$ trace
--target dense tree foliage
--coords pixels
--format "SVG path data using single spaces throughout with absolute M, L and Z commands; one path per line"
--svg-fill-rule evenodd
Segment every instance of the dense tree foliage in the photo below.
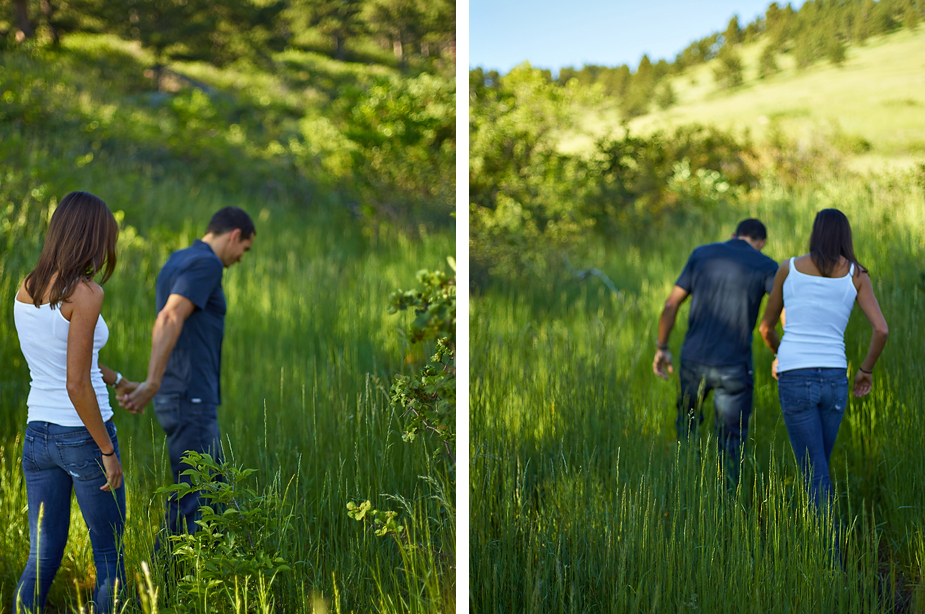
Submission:
M 0 48 L 34 39 L 58 44 L 61 37 L 73 32 L 110 33 L 139 42 L 155 56 L 155 70 L 159 77 L 162 65 L 177 59 L 197 59 L 219 64 L 243 57 L 259 60 L 269 51 L 288 47 L 327 51 L 340 60 L 347 59 L 349 54 L 362 57 L 372 46 L 392 53 L 401 64 L 442 57 L 452 62 L 455 54 L 455 3 L 450 0 L 231 0 L 218 3 L 201 0 L 127 0 L 115 3 L 104 0 L 17 0 L 0 8 Z
M 546 78 L 543 72 L 524 63 L 503 77 L 488 78 L 480 69 L 470 71 L 470 260 L 474 283 L 481 283 L 493 274 L 514 275 L 540 270 L 562 256 L 579 256 L 584 236 L 591 232 L 607 238 L 658 222 L 667 214 L 695 209 L 706 211 L 756 185 L 758 180 L 748 161 L 756 156 L 748 143 L 713 128 L 685 127 L 668 134 L 660 132 L 644 137 L 627 133 L 599 141 L 588 156 L 568 155 L 556 151 L 556 132 L 574 121 L 570 113 L 581 89 L 575 81 L 562 88 Z

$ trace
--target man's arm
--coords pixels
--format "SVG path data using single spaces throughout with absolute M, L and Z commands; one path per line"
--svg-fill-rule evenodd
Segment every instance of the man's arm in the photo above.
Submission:
M 669 375 L 673 373 L 670 351 L 667 349 L 671 332 L 674 326 L 680 305 L 688 298 L 689 292 L 679 286 L 675 285 L 666 301 L 659 320 L 657 343 L 657 348 L 653 365 L 653 372 L 660 377 L 667 380 Z
M 783 299 L 783 285 L 789 273 L 789 260 L 785 260 L 781 264 L 775 276 L 774 285 L 765 306 L 765 311 L 759 326 L 759 332 L 765 343 L 775 356 L 771 367 L 773 379 L 778 379 L 777 371 L 778 363 L 777 355 L 780 342 L 776 328 L 778 321 L 784 324 L 785 316 L 785 311 Z
M 159 389 L 164 375 L 169 357 L 178 339 L 185 321 L 195 309 L 194 303 L 184 296 L 171 293 L 164 307 L 158 314 L 152 333 L 152 348 L 148 371 L 147 379 L 136 387 L 134 391 L 117 398 L 121 406 L 133 413 L 141 413 Z

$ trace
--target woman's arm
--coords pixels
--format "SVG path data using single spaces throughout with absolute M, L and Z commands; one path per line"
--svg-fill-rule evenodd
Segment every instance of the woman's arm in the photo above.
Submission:
M 789 261 L 784 261 L 780 266 L 774 280 L 774 286 L 768 298 L 763 316 L 759 326 L 759 331 L 764 341 L 771 351 L 776 355 L 779 347 L 779 338 L 776 330 L 776 326 L 781 317 L 784 306 L 783 301 L 783 284 L 789 273 Z
M 854 379 L 854 397 L 860 397 L 869 393 L 872 387 L 872 371 L 885 345 L 889 333 L 887 324 L 880 309 L 872 288 L 872 284 L 869 275 L 865 272 L 861 272 L 857 277 L 857 284 L 858 292 L 856 300 L 872 327 L 872 336 L 868 351 Z
M 70 299 L 70 322 L 67 345 L 67 377 L 66 386 L 69 397 L 83 423 L 103 454 L 103 463 L 108 483 L 101 490 L 118 489 L 122 483 L 122 467 L 118 458 L 114 453 L 114 447 L 101 416 L 99 405 L 91 381 L 91 373 L 94 331 L 100 315 L 104 294 L 102 288 L 93 282 L 80 282 Z
M 98 366 L 102 373 L 104 383 L 110 387 L 114 386 L 117 395 L 127 394 L 131 392 L 138 386 L 138 382 L 133 382 L 123 376 L 119 379 L 117 372 L 98 361 Z M 119 380 L 117 385 L 115 380 Z

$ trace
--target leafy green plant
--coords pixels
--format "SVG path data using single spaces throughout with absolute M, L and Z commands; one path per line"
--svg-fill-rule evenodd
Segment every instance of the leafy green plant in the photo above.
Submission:
M 403 441 L 412 442 L 426 434 L 433 434 L 440 443 L 442 462 L 429 466 L 429 475 L 419 477 L 430 487 L 432 495 L 414 505 L 401 496 L 384 495 L 403 506 L 408 515 L 400 524 L 397 511 L 375 509 L 370 499 L 358 504 L 351 500 L 346 504 L 348 517 L 363 524 L 365 529 L 373 529 L 378 537 L 391 536 L 402 559 L 403 569 L 409 583 L 409 589 L 417 593 L 428 592 L 430 601 L 438 604 L 436 608 L 456 607 L 446 601 L 453 589 L 442 582 L 436 587 L 428 580 L 434 567 L 450 573 L 455 563 L 455 505 L 453 501 L 455 458 L 455 407 L 456 385 L 455 371 L 456 277 L 441 271 L 421 270 L 417 276 L 419 287 L 408 291 L 398 290 L 389 297 L 389 314 L 412 309 L 417 316 L 403 333 L 412 344 L 435 342 L 436 350 L 428 363 L 410 375 L 397 375 L 391 389 L 391 406 L 404 418 Z M 448 257 L 448 262 L 455 273 L 455 261 Z
M 413 308 L 416 316 L 405 334 L 412 343 L 436 341 L 436 351 L 421 371 L 410 376 L 398 375 L 391 388 L 391 404 L 408 420 L 404 426 L 403 440 L 411 442 L 422 432 L 433 432 L 442 443 L 447 457 L 455 463 L 455 434 L 456 380 L 455 376 L 456 278 L 441 271 L 421 270 L 416 276 L 421 287 L 411 290 L 394 292 L 389 299 L 389 314 Z M 450 257 L 449 262 L 455 271 L 455 264 Z
M 268 592 L 278 574 L 292 569 L 278 551 L 286 538 L 292 515 L 287 509 L 283 496 L 274 488 L 260 496 L 245 484 L 256 469 L 239 469 L 229 462 L 220 463 L 210 455 L 188 451 L 183 461 L 191 467 L 182 472 L 190 481 L 159 488 L 157 493 L 179 498 L 194 492 L 198 493 L 202 503 L 200 520 L 195 521 L 199 529 L 194 533 L 184 533 L 168 536 L 169 550 L 181 574 L 177 582 L 177 599 L 180 606 L 187 597 L 210 606 L 210 611 L 220 611 L 224 607 L 231 609 L 241 590 L 249 588 L 257 591 L 261 601 L 273 601 Z
M 405 528 L 396 522 L 397 512 L 391 511 L 382 511 L 372 508 L 372 503 L 368 500 L 360 504 L 351 501 L 347 503 L 348 516 L 353 519 L 360 522 L 366 521 L 376 528 L 375 532 L 377 536 L 392 535 L 401 546 L 400 537 L 404 534 Z
M 354 160 L 354 185 L 362 199 L 364 215 L 394 220 L 408 213 L 415 213 L 417 218 L 428 217 L 447 220 L 452 212 L 455 199 L 455 85 L 453 81 L 432 75 L 423 74 L 414 78 L 389 77 L 378 80 L 367 89 L 345 88 L 341 104 L 344 111 L 344 135 L 357 146 L 351 148 Z

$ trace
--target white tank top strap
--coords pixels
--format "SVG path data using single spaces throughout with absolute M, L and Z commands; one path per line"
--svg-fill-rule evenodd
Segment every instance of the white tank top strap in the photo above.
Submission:
M 849 279 L 853 278 L 854 270 L 854 263 L 852 262 L 849 269 L 848 277 Z

